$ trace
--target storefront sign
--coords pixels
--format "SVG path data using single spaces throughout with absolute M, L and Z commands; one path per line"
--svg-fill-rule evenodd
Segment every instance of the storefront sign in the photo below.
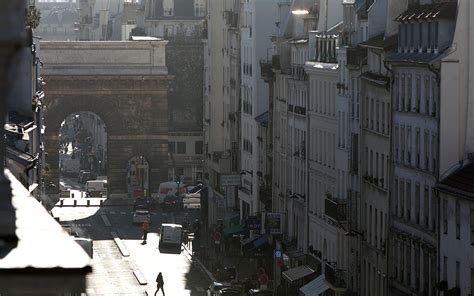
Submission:
M 265 218 L 265 228 L 267 232 L 267 233 L 274 234 L 281 234 L 282 232 L 282 222 L 283 214 L 281 213 L 266 213 Z
M 260 230 L 261 228 L 261 221 L 259 217 L 255 216 L 249 216 L 246 220 L 246 228 L 249 230 Z

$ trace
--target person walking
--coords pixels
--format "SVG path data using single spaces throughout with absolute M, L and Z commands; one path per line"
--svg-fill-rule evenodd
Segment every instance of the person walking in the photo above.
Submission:
M 150 227 L 149 222 L 147 218 L 143 223 L 142 227 L 143 231 L 143 240 L 142 245 L 145 245 L 147 242 L 147 236 L 149 229 L 149 225 Z
M 160 271 L 156 279 L 157 285 L 157 290 L 154 295 L 156 296 L 160 289 L 161 289 L 163 296 L 165 296 L 164 288 L 164 284 L 163 277 L 161 272 Z

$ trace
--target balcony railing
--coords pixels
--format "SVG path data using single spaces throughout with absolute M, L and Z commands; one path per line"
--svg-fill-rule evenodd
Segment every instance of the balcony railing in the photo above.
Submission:
M 274 72 L 272 70 L 272 60 L 262 59 L 260 61 L 261 75 L 263 80 L 264 78 L 264 81 L 269 81 L 273 80 L 274 76 Z
M 291 66 L 291 75 L 293 79 L 301 80 L 305 80 L 306 76 L 306 71 L 305 73 L 304 65 L 299 65 L 295 64 Z
M 343 199 L 334 199 L 326 196 L 325 201 L 325 214 L 332 219 L 342 223 L 343 222 L 347 222 L 347 200 Z
M 347 287 L 347 272 L 348 271 L 344 270 L 337 269 L 327 262 L 325 265 L 325 278 L 328 283 L 335 289 L 346 289 Z

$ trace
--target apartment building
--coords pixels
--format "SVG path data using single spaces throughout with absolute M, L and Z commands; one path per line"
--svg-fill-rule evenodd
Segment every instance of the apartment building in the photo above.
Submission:
M 268 87 L 261 76 L 260 65 L 260 60 L 267 57 L 267 49 L 271 47 L 271 41 L 269 37 L 277 32 L 276 24 L 279 20 L 277 0 L 260 1 L 256 0 L 247 0 L 243 2 L 242 11 L 241 41 L 240 45 L 241 53 L 241 96 L 242 100 L 241 109 L 241 164 L 242 182 L 238 192 L 241 214 L 241 220 L 245 220 L 250 216 L 259 216 L 264 208 L 259 199 L 259 181 L 263 173 L 258 171 L 258 131 L 256 118 L 268 111 Z
M 179 0 L 148 0 L 141 3 L 144 7 L 145 19 L 144 18 L 145 33 L 149 36 L 159 37 L 168 39 L 176 36 L 193 37 L 200 37 L 204 29 L 204 21 L 206 14 L 206 0 L 195 0 L 191 1 Z
M 387 58 L 393 77 L 392 100 L 392 142 L 393 178 L 391 197 L 391 242 L 390 271 L 392 279 L 391 289 L 398 290 L 408 294 L 424 291 L 428 295 L 436 295 L 435 285 L 437 281 L 437 248 L 438 238 L 437 229 L 439 221 L 437 206 L 439 202 L 433 190 L 438 180 L 439 168 L 439 154 L 438 150 L 439 132 L 439 83 L 440 67 L 439 58 L 451 44 L 457 3 L 451 3 L 411 5 L 395 19 L 399 23 L 398 50 Z
M 438 288 L 446 295 L 474 295 L 474 186 L 474 115 L 472 111 L 474 107 L 474 96 L 472 86 L 474 82 L 472 73 L 474 69 L 470 56 L 472 56 L 472 40 L 474 32 L 469 23 L 474 13 L 474 5 L 472 1 L 460 0 L 458 4 L 452 43 L 446 54 L 441 58 L 441 75 L 439 105 L 439 181 L 436 187 L 439 200 L 439 248 L 438 255 L 439 269 Z M 439 20 L 440 27 L 444 20 Z
M 308 155 L 309 191 L 308 217 L 309 221 L 309 243 L 315 251 L 316 256 L 321 263 L 323 273 L 331 289 L 335 291 L 346 289 L 346 256 L 345 247 L 346 243 L 345 230 L 343 224 L 347 222 L 345 213 L 346 193 L 340 185 L 344 182 L 340 170 L 336 168 L 336 163 L 343 165 L 343 160 L 336 160 L 338 140 L 341 140 L 342 132 L 339 128 L 341 118 L 336 110 L 336 96 L 338 81 L 338 67 L 336 51 L 338 44 L 338 33 L 340 29 L 339 25 L 324 32 L 310 32 L 310 47 L 314 49 L 314 60 L 306 62 L 306 68 L 309 78 L 309 90 L 310 96 L 308 106 L 309 151 Z

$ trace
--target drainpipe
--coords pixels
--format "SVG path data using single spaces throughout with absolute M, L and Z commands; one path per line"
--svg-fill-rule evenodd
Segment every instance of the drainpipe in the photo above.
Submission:
M 391 198 L 391 191 L 389 187 L 388 194 L 388 206 L 386 228 L 385 246 L 386 274 L 386 278 L 385 295 L 389 295 L 389 273 L 390 267 L 389 269 L 390 262 L 389 258 L 390 242 L 389 236 L 390 232 L 391 218 L 390 220 Z M 390 74 L 390 81 L 386 87 L 390 94 L 391 111 L 390 118 L 390 126 L 393 127 L 392 117 L 394 110 L 394 104 L 392 104 L 392 95 L 394 93 L 389 90 L 393 89 L 394 79 L 394 74 L 392 69 L 387 66 L 387 62 L 384 60 L 383 64 L 385 68 Z M 391 180 L 393 175 L 394 169 L 393 157 L 390 162 L 391 167 L 390 167 L 388 179 Z M 390 137 L 389 146 L 390 155 L 393 155 L 392 134 L 390 130 Z M 388 184 L 391 186 L 391 183 Z
M 4 82 L 0 84 L 0 182 L 0 259 L 6 256 L 12 249 L 16 248 L 18 242 L 18 238 L 15 233 L 16 227 L 16 215 L 15 210 L 12 204 L 12 193 L 9 181 L 4 174 L 5 164 L 5 154 L 6 144 L 4 138 L 5 133 L 3 128 L 8 111 L 11 106 L 11 101 L 15 99 L 9 97 L 11 87 L 9 82 L 22 79 L 18 75 L 14 76 L 12 72 L 16 64 L 12 63 L 15 59 L 15 57 L 27 43 L 27 35 L 25 29 L 25 1 L 7 1 L 2 4 L 2 9 L 0 12 L 1 27 L 0 25 L 0 81 Z
M 438 162 L 437 169 L 435 173 L 435 178 L 437 183 L 439 180 L 439 170 L 440 132 L 440 110 L 441 104 L 440 85 L 441 81 L 440 70 L 436 69 L 432 64 L 428 64 L 428 70 L 435 74 L 437 85 L 437 96 L 436 98 L 438 102 L 437 106 L 437 123 L 438 131 L 437 144 L 436 142 L 437 148 L 437 156 Z M 435 284 L 439 282 L 441 277 L 440 274 L 441 273 L 440 266 L 440 239 L 439 235 L 440 231 L 440 214 L 441 202 L 439 192 L 436 190 L 432 190 L 437 199 L 437 209 L 436 213 L 437 217 L 436 217 L 435 221 L 437 221 L 436 230 L 437 249 L 436 260 L 436 276 L 435 283 L 431 284 Z

